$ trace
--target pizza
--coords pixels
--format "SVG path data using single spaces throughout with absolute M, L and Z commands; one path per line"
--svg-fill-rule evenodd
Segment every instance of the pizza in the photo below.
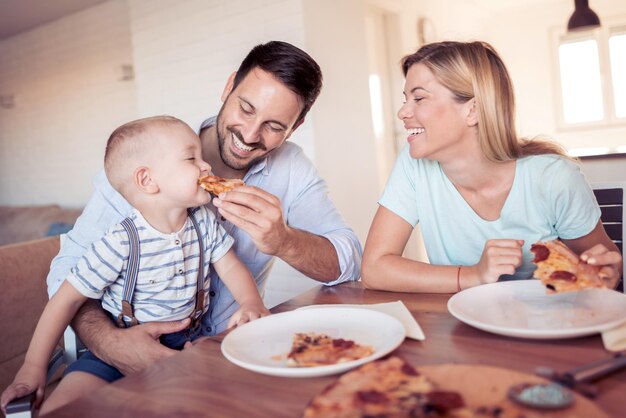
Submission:
M 396 418 L 443 417 L 455 418 L 468 417 L 522 417 L 523 415 L 513 413 L 503 406 L 491 406 L 467 407 L 461 393 L 441 389 L 419 371 L 399 357 L 393 357 L 371 362 L 343 375 L 312 399 L 304 411 L 303 418 L 329 418 L 392 417 Z
M 212 175 L 207 175 L 199 178 L 198 182 L 201 187 L 205 190 L 217 196 L 221 193 L 229 191 L 236 187 L 241 186 L 245 184 L 242 180 L 238 179 L 227 179 Z
M 550 293 L 555 293 L 573 291 L 577 291 L 588 288 L 602 288 L 607 287 L 599 274 L 600 267 L 588 264 L 561 242 L 557 240 L 540 242 L 531 245 L 531 250 L 534 254 L 534 262 L 537 266 L 534 276 L 542 281 Z
M 335 364 L 360 359 L 368 356 L 373 353 L 373 347 L 361 345 L 351 340 L 341 339 L 335 339 L 325 334 L 311 333 L 296 333 L 293 337 L 291 350 L 287 357 L 287 365 L 291 367 L 309 367 Z

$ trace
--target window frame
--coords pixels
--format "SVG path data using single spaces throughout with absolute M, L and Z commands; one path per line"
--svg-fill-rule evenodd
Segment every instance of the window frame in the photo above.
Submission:
M 593 129 L 598 128 L 612 128 L 626 125 L 626 117 L 617 117 L 611 68 L 609 45 L 609 38 L 615 34 L 626 34 L 626 16 L 602 19 L 602 23 L 600 27 L 587 30 L 568 32 L 561 26 L 553 28 L 551 32 L 553 65 L 554 91 L 556 109 L 555 113 L 557 117 L 556 124 L 556 130 L 562 132 L 573 131 L 583 128 Z M 574 42 L 584 40 L 595 40 L 597 44 L 600 73 L 602 103 L 604 108 L 603 119 L 596 121 L 569 123 L 565 119 L 559 50 L 560 46 L 565 43 Z

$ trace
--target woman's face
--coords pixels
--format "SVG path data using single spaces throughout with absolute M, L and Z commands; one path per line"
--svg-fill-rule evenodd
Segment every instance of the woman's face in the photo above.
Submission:
M 472 129 L 468 120 L 473 100 L 462 104 L 454 101 L 452 92 L 441 84 L 426 66 L 418 63 L 410 67 L 407 73 L 404 90 L 405 101 L 398 113 L 398 117 L 403 121 L 407 134 L 407 141 L 410 145 L 410 154 L 414 159 L 427 158 L 440 161 L 451 155 L 455 155 L 454 150 L 461 150 L 459 145 Z

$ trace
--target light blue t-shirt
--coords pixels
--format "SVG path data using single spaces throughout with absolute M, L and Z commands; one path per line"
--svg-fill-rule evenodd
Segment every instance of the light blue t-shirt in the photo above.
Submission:
M 300 147 L 290 142 L 286 142 L 248 170 L 243 179 L 247 185 L 256 186 L 279 198 L 284 218 L 288 225 L 327 238 L 334 247 L 338 257 L 341 274 L 336 280 L 325 284 L 330 285 L 359 279 L 362 253 L 361 245 L 356 235 L 344 222 L 341 216 L 328 196 L 326 184 Z M 75 266 L 90 244 L 103 236 L 109 228 L 131 214 L 132 207 L 109 183 L 104 172 L 100 170 L 94 181 L 95 191 L 72 230 L 61 240 L 61 250 L 53 261 L 47 280 L 49 295 L 53 295 L 66 277 L 71 268 Z M 233 250 L 250 271 L 255 279 L 258 289 L 262 295 L 275 257 L 259 251 L 248 234 L 226 221 L 219 220 L 225 231 L 235 239 Z M 203 335 L 213 335 L 224 330 L 230 317 L 239 308 L 234 298 L 215 271 L 211 268 L 210 296 L 209 311 L 203 316 L 202 329 Z M 203 121 L 200 130 L 213 125 L 215 117 Z M 209 205 L 210 210 L 216 209 Z
M 516 271 L 514 279 L 530 278 L 535 268 L 531 261 L 533 257 L 529 247 L 539 240 L 574 239 L 587 235 L 595 228 L 601 214 L 593 192 L 577 164 L 557 155 L 542 155 L 526 157 L 517 160 L 514 182 L 500 214 L 500 218 L 494 221 L 484 220 L 471 208 L 445 174 L 438 162 L 426 159 L 413 159 L 409 153 L 409 148 L 405 147 L 398 158 L 379 203 L 401 217 L 414 227 L 419 222 L 430 264 L 436 265 L 473 265 L 478 263 L 487 240 L 494 239 L 524 239 L 523 254 L 523 264 Z

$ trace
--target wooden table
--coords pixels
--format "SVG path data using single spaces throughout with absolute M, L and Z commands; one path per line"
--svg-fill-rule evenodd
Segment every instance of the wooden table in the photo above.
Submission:
M 221 354 L 220 345 L 223 335 L 201 340 L 192 348 L 170 358 L 141 373 L 127 377 L 52 413 L 51 417 L 298 417 L 311 398 L 337 377 L 333 376 L 309 378 L 289 378 L 269 376 L 249 371 L 232 364 Z M 273 309 L 274 313 L 292 310 L 309 304 L 376 303 L 402 300 L 418 321 L 427 336 L 425 341 L 406 340 L 395 352 L 417 367 L 447 363 L 463 363 L 503 367 L 531 374 L 536 366 L 545 365 L 561 371 L 607 356 L 599 336 L 560 340 L 533 340 L 504 337 L 480 331 L 458 321 L 448 313 L 446 306 L 449 295 L 392 293 L 367 290 L 358 282 L 331 287 L 317 287 Z M 596 384 L 601 392 L 595 402 L 608 414 L 615 417 L 625 416 L 626 402 L 626 373 L 611 375 Z

